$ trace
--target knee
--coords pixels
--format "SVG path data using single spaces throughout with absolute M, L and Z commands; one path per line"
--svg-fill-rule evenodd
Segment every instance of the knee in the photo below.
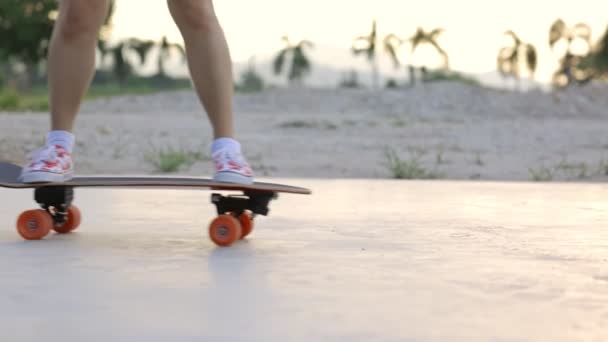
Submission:
M 85 38 L 95 39 L 106 15 L 107 7 L 104 1 L 90 1 L 68 0 L 63 0 L 60 9 L 60 15 L 57 23 L 58 25 L 57 32 L 64 40 L 77 40 Z
M 212 0 L 169 0 L 169 5 L 171 13 L 177 25 L 183 30 L 198 30 L 209 31 L 218 27 L 219 25 L 213 6 Z

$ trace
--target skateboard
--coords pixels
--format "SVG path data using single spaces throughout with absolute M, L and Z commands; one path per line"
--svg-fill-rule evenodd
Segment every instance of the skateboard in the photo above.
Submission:
M 16 226 L 18 232 L 25 240 L 41 240 L 52 231 L 61 234 L 67 234 L 78 228 L 81 222 L 81 212 L 74 204 L 74 189 L 80 187 L 131 188 L 188 189 L 208 190 L 237 193 L 233 194 L 211 193 L 211 201 L 216 207 L 218 215 L 209 225 L 208 231 L 210 239 L 218 246 L 227 247 L 250 234 L 253 228 L 254 218 L 258 215 L 268 216 L 271 200 L 277 199 L 279 193 L 310 195 L 311 190 L 287 185 L 257 182 L 250 185 L 216 182 L 212 180 L 198 177 L 168 177 L 146 176 L 138 177 L 116 176 L 100 176 L 78 177 L 63 183 L 43 183 L 25 184 L 18 181 L 21 170 L 20 166 L 0 161 L 0 187 L 15 189 L 33 189 L 35 200 L 41 208 L 23 212 L 18 218 Z

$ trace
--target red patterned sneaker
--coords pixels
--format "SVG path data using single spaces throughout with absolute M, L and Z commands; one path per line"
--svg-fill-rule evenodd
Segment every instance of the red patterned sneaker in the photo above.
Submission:
M 212 157 L 215 165 L 215 174 L 213 178 L 214 181 L 244 184 L 253 184 L 253 173 L 250 166 L 240 152 L 227 149 L 223 149 L 213 153 Z
M 73 166 L 71 154 L 62 147 L 58 145 L 48 145 L 34 151 L 28 155 L 28 163 L 23 169 L 19 180 L 24 183 L 53 182 L 62 182 L 70 180 L 73 176 Z

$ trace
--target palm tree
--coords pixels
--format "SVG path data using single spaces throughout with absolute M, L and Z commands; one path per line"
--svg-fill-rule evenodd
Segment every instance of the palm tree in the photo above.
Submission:
M 553 76 L 554 83 L 558 85 L 569 85 L 573 83 L 583 83 L 589 80 L 590 76 L 581 71 L 577 66 L 582 59 L 582 55 L 573 53 L 572 46 L 575 41 L 581 41 L 585 42 L 589 50 L 591 50 L 591 29 L 586 23 L 577 23 L 573 28 L 568 27 L 562 19 L 558 19 L 551 26 L 549 34 L 549 45 L 553 50 L 558 42 L 562 41 L 566 41 L 566 51 L 564 55 L 560 60 L 560 66 Z
M 126 56 L 126 52 L 128 49 L 128 45 L 127 41 L 121 41 L 112 47 L 106 47 L 106 50 L 112 57 L 113 62 L 112 67 L 112 71 L 118 80 L 120 87 L 125 87 L 127 78 L 133 73 L 133 68 L 129 62 Z
M 441 56 L 443 60 L 443 64 L 442 66 L 444 70 L 449 70 L 449 59 L 448 55 L 444 49 L 439 45 L 438 40 L 440 34 L 444 32 L 443 28 L 438 28 L 433 30 L 429 32 L 425 32 L 422 28 L 419 27 L 413 36 L 409 38 L 412 47 L 411 54 L 414 54 L 418 46 L 425 44 L 430 44 Z
M 128 47 L 136 53 L 139 59 L 139 63 L 143 65 L 147 62 L 149 54 L 152 49 L 156 44 L 154 41 L 148 40 L 141 40 L 137 38 L 130 38 L 127 42 Z
M 513 31 L 509 30 L 505 34 L 513 39 L 513 45 L 501 48 L 498 54 L 497 61 L 497 68 L 503 77 L 507 77 L 511 76 L 518 80 L 521 75 L 521 71 L 520 67 L 522 63 L 533 80 L 537 65 L 537 60 L 538 60 L 536 48 L 531 44 L 523 42 Z
M 376 54 L 377 38 L 377 23 L 374 19 L 372 26 L 372 30 L 369 35 L 365 36 L 360 36 L 355 39 L 352 46 L 352 52 L 357 56 L 361 54 L 365 54 L 372 68 L 372 81 L 374 89 L 378 89 L 379 78 L 378 75 L 378 63 Z
M 115 10 L 116 7 L 115 0 L 111 0 L 109 4 L 109 7 L 108 12 L 104 20 L 102 27 L 100 31 L 100 35 L 102 39 L 106 39 L 112 26 L 112 20 Z
M 170 59 L 171 55 L 171 51 L 175 50 L 179 53 L 183 60 L 186 56 L 186 52 L 184 48 L 180 45 L 176 43 L 170 43 L 165 35 L 163 36 L 159 45 L 159 55 L 157 63 L 158 69 L 157 76 L 161 78 L 167 78 L 165 63 Z
M 379 41 L 378 42 L 377 23 L 374 19 L 372 26 L 372 30 L 368 36 L 360 36 L 355 39 L 352 45 L 352 52 L 357 56 L 363 54 L 365 54 L 372 67 L 372 81 L 374 89 L 378 89 L 379 79 L 378 63 L 377 48 Z M 401 38 L 394 34 L 389 34 L 383 39 L 382 44 L 384 51 L 388 54 L 397 69 L 401 64 L 397 52 L 404 42 Z
M 304 77 L 311 72 L 311 64 L 309 59 L 306 54 L 306 49 L 310 49 L 314 46 L 313 43 L 307 40 L 303 40 L 296 44 L 292 44 L 287 36 L 283 36 L 282 40 L 284 44 L 284 48 L 279 51 L 273 62 L 274 75 L 279 75 L 283 72 L 283 68 L 286 67 L 286 60 L 291 57 L 291 65 L 287 73 L 288 83 L 293 84 L 301 83 Z
M 134 68 L 129 60 L 128 55 L 134 52 L 138 58 L 139 65 L 144 65 L 148 58 L 150 52 L 155 45 L 155 42 L 147 40 L 142 40 L 135 38 L 130 38 L 118 42 L 118 43 L 113 46 L 107 46 L 104 42 L 102 49 L 102 56 L 108 55 L 112 57 L 112 71 L 118 80 L 121 87 L 126 85 L 126 81 L 134 73 Z

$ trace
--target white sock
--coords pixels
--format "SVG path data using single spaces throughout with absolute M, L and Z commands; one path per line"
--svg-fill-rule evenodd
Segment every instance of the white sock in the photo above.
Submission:
M 73 148 L 74 146 L 75 138 L 73 134 L 67 131 L 56 130 L 54 131 L 50 131 L 47 135 L 47 145 L 58 145 L 64 148 L 67 152 L 72 153 Z
M 232 151 L 239 152 L 241 151 L 241 147 L 239 142 L 232 138 L 228 138 L 224 137 L 223 138 L 219 138 L 214 141 L 211 148 L 212 152 L 212 154 L 220 150 L 227 149 Z

